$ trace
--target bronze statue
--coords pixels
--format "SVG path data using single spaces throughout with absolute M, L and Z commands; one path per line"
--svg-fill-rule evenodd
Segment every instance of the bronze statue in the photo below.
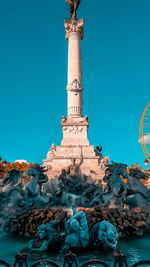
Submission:
M 76 13 L 81 0 L 64 0 L 71 6 L 69 8 L 70 16 L 73 20 L 77 19 L 77 14 Z

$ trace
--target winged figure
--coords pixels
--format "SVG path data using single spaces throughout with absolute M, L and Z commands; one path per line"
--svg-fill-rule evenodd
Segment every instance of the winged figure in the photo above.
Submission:
M 81 0 L 64 0 L 71 6 L 69 7 L 70 17 L 73 19 L 77 19 L 77 13 L 76 15 L 77 11 L 77 10 Z

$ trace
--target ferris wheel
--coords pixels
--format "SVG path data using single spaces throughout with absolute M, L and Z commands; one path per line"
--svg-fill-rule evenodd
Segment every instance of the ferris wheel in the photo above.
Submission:
M 143 151 L 145 156 L 146 157 L 145 162 L 150 163 L 150 102 L 149 102 L 144 111 L 142 115 L 141 121 L 140 122 L 139 133 L 140 141 L 142 148 Z

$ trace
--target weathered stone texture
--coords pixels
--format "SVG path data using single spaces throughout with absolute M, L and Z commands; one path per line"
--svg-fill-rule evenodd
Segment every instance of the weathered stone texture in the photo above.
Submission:
M 90 232 L 95 224 L 104 220 L 106 220 L 113 224 L 117 228 L 120 237 L 136 235 L 142 235 L 146 233 L 150 233 L 150 207 L 142 208 L 128 209 L 122 208 L 116 207 L 118 208 L 111 208 L 98 207 L 94 208 L 78 208 L 78 211 L 82 210 L 85 212 L 88 223 L 89 228 Z M 64 220 L 66 219 L 68 214 L 70 210 L 51 208 L 47 208 L 45 209 L 36 209 L 29 212 L 23 215 L 17 217 L 11 221 L 11 226 L 14 232 L 25 235 L 30 236 L 28 235 L 36 236 L 37 232 L 37 229 L 40 224 L 46 224 L 54 220 L 60 220 L 60 228 L 61 226 L 63 231 Z

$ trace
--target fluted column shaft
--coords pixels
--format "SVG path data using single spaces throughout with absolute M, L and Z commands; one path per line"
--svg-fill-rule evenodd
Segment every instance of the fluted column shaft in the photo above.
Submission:
M 83 30 L 84 20 L 82 19 L 80 20 L 75 20 L 65 21 L 66 37 L 68 41 L 68 79 L 67 90 L 68 98 L 67 105 L 68 113 L 68 117 L 75 116 L 82 116 L 82 89 L 83 91 L 82 82 L 82 78 L 81 57 L 81 53 L 80 40 L 83 39 Z

